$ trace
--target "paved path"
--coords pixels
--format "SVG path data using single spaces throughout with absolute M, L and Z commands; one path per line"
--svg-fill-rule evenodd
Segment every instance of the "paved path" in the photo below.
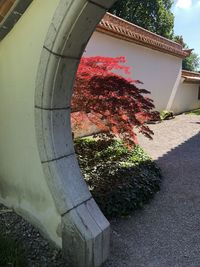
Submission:
M 151 203 L 146 206 L 144 210 L 136 212 L 133 216 L 127 219 L 123 219 L 112 222 L 112 244 L 110 260 L 104 265 L 108 267 L 200 267 L 200 133 L 200 116 L 181 115 L 172 120 L 163 122 L 163 123 L 151 126 L 155 133 L 154 142 L 140 137 L 140 143 L 144 148 L 157 162 L 162 169 L 164 178 L 161 190 L 155 197 Z

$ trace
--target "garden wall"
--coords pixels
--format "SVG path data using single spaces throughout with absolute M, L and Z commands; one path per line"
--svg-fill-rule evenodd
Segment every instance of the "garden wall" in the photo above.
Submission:
M 97 56 L 111 57 L 126 56 L 127 65 L 131 67 L 131 78 L 142 81 L 143 85 L 138 85 L 138 87 L 147 89 L 151 94 L 148 96 L 154 100 L 155 108 L 159 111 L 166 110 L 171 110 L 176 114 L 189 110 L 195 109 L 200 107 L 200 102 L 198 99 L 198 95 L 200 80 L 200 74 L 192 72 L 182 71 L 182 60 L 191 54 L 191 50 L 184 50 L 182 46 L 172 41 L 150 32 L 144 29 L 119 18 L 108 13 L 107 13 L 98 26 L 92 36 L 85 50 L 84 56 L 88 57 Z M 97 127 L 88 120 L 86 115 L 81 130 L 76 127 L 73 128 L 75 137 L 80 137 L 89 135 L 100 131 Z M 72 125 L 76 125 L 74 118 L 77 114 L 72 115 Z
M 199 75 L 200 74 L 182 71 L 182 60 L 191 54 L 191 49 L 185 49 L 179 44 L 143 29 L 120 18 L 107 13 L 97 27 L 88 44 L 85 51 L 85 56 L 103 56 L 110 57 L 125 56 L 127 61 L 127 65 L 131 66 L 132 70 L 132 78 L 137 79 L 143 82 L 142 87 L 150 91 L 151 93 L 150 97 L 154 100 L 155 108 L 159 111 L 166 109 L 170 110 L 174 108 L 174 112 L 177 113 L 196 107 L 200 106 L 197 96 L 197 85 L 200 79 Z M 189 79 L 190 85 L 183 83 L 182 77 L 185 75 Z M 190 88 L 189 91 L 185 88 Z
M 199 91 L 199 87 L 200 85 L 197 83 L 187 83 L 182 80 L 184 79 L 181 79 L 180 83 L 173 102 L 171 109 L 172 110 L 177 114 L 180 113 L 187 111 L 196 109 L 200 107 L 200 100 L 198 99 Z
M 105 56 L 110 57 L 125 56 L 127 60 L 127 65 L 132 66 L 132 78 L 137 79 L 143 82 L 142 87 L 150 91 L 156 107 L 156 109 L 160 111 L 166 108 L 171 95 L 172 90 L 175 85 L 177 77 L 181 69 L 182 59 L 174 56 L 139 45 L 124 40 L 120 40 L 115 38 L 99 32 L 95 32 L 91 38 L 88 44 L 85 52 L 85 56 Z

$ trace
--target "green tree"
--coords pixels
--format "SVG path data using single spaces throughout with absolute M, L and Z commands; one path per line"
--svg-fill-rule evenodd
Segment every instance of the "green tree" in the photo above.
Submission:
M 190 56 L 186 57 L 183 61 L 182 63 L 182 67 L 184 70 L 193 71 L 198 71 L 199 69 L 200 59 L 198 54 L 194 52 L 191 52 Z M 188 49 L 189 48 L 187 44 L 184 41 L 182 36 L 175 36 L 174 35 L 173 40 L 176 42 L 182 45 L 184 49 Z
M 173 34 L 174 20 L 174 16 L 171 11 L 171 9 L 173 2 L 172 0 L 134 0 L 119 0 L 110 10 L 111 13 L 120 17 L 130 22 L 140 26 L 152 32 L 156 33 L 160 35 L 168 38 L 172 38 Z
M 185 70 L 194 71 L 198 71 L 199 69 L 199 55 L 196 53 L 192 52 L 190 56 L 184 59 L 182 63 L 182 68 Z

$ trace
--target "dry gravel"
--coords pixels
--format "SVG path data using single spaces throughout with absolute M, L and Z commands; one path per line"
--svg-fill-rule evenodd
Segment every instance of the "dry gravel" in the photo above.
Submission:
M 129 218 L 121 219 L 111 223 L 112 227 L 112 236 L 111 257 L 104 267 L 200 267 L 200 170 L 200 116 L 190 115 L 179 115 L 173 120 L 165 121 L 162 123 L 151 126 L 155 134 L 153 141 L 140 137 L 140 144 L 149 155 L 154 159 L 162 170 L 163 180 L 161 190 L 149 204 Z
M 43 237 L 41 235 L 35 228 L 26 221 L 11 210 L 8 209 L 2 205 L 0 205 L 0 231 L 5 237 L 14 239 L 18 241 L 21 245 L 25 252 L 26 258 L 28 265 L 27 267 L 66 267 L 62 259 L 61 251 L 53 246 L 50 242 Z

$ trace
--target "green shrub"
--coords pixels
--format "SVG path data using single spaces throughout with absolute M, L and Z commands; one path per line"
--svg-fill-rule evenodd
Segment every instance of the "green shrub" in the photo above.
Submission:
M 160 112 L 160 118 L 161 120 L 165 120 L 174 118 L 174 116 L 173 111 L 164 110 Z
M 27 267 L 27 265 L 25 261 L 25 255 L 23 250 L 18 243 L 19 242 L 14 241 L 14 240 L 7 237 L 5 237 L 0 234 L 0 266 L 5 267 Z
M 105 215 L 109 217 L 125 216 L 137 209 L 143 207 L 143 205 L 149 201 L 160 188 L 161 175 L 160 170 L 145 152 L 138 145 L 130 151 L 119 141 L 115 140 L 107 140 L 87 138 L 75 140 L 75 147 L 81 169 L 89 188 L 94 198 Z

